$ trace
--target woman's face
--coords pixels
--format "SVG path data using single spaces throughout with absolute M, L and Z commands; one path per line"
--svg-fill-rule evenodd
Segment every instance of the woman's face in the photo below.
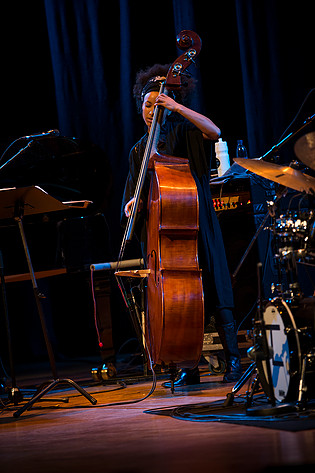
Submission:
M 148 127 L 148 131 L 149 131 L 152 123 L 153 118 L 155 101 L 159 94 L 159 92 L 153 91 L 146 94 L 142 105 L 142 116 L 145 123 Z

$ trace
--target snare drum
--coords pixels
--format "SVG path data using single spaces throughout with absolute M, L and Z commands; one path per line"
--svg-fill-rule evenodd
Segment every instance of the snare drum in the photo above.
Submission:
M 296 401 L 298 398 L 299 381 L 301 376 L 303 358 L 309 351 L 313 344 L 312 335 L 310 335 L 312 329 L 304 325 L 305 321 L 299 317 L 294 317 L 293 312 L 299 311 L 297 307 L 291 307 L 291 303 L 278 298 L 267 304 L 263 313 L 263 318 L 265 326 L 267 343 L 271 357 L 269 361 L 270 363 L 272 381 L 274 389 L 274 395 L 277 402 L 284 402 Z M 257 364 L 258 371 L 263 389 L 268 395 L 269 391 L 266 360 L 261 363 Z

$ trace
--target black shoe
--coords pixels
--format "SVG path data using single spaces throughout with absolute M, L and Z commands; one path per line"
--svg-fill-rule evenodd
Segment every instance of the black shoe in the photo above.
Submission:
M 223 378 L 223 382 L 227 383 L 234 382 L 238 381 L 241 378 L 242 374 L 242 369 L 240 359 L 236 357 L 231 357 L 231 358 L 227 363 L 227 369 L 225 374 Z
M 180 369 L 177 374 L 174 383 L 174 388 L 176 387 L 192 385 L 196 384 L 200 384 L 200 375 L 198 367 L 197 368 L 191 369 Z M 169 381 L 167 382 L 162 383 L 162 386 L 166 388 L 171 388 L 173 384 Z

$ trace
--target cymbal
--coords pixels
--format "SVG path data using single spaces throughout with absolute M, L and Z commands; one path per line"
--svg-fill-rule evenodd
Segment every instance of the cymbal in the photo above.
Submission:
M 294 146 L 294 151 L 296 155 L 305 165 L 314 170 L 315 170 L 315 132 L 311 132 L 299 138 L 296 142 Z
M 241 166 L 265 178 L 285 186 L 301 192 L 305 192 L 309 194 L 315 194 L 315 178 L 301 172 L 301 171 L 294 169 L 287 165 L 286 166 L 282 166 L 259 159 L 235 158 L 234 161 Z

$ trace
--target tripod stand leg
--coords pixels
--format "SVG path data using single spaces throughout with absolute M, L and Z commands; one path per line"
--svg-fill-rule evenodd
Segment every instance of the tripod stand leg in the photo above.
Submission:
M 13 358 L 13 353 L 11 332 L 7 299 L 3 260 L 2 252 L 0 249 L 0 277 L 2 293 L 3 309 L 4 309 L 5 321 L 7 340 L 9 360 L 11 380 L 11 388 L 9 392 L 9 400 L 16 405 L 24 398 L 19 388 L 17 387 L 16 380 L 15 370 Z
M 253 362 L 247 369 L 243 374 L 242 376 L 232 389 L 230 393 L 227 394 L 225 402 L 223 404 L 224 407 L 231 406 L 233 403 L 235 394 L 242 388 L 248 379 L 249 379 L 253 372 L 256 368 L 256 364 Z
M 55 387 L 59 384 L 69 384 L 76 389 L 94 405 L 97 403 L 97 400 L 94 398 L 81 387 L 71 379 L 56 379 L 48 385 L 23 406 L 14 412 L 13 416 L 16 418 L 20 416 L 24 412 L 32 407 L 34 403 L 41 399 L 44 395 Z

